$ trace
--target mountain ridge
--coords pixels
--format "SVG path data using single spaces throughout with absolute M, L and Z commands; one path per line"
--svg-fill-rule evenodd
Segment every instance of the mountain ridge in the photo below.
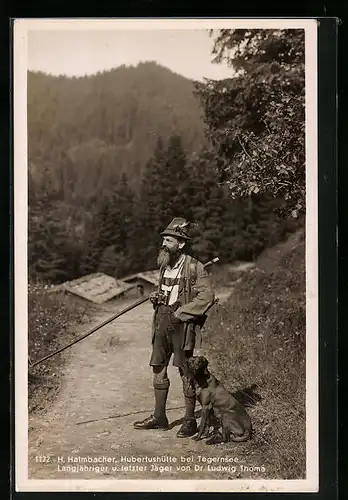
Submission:
M 83 199 L 85 194 L 96 188 L 101 190 L 107 179 L 117 174 L 126 173 L 132 185 L 139 184 L 144 168 L 151 157 L 159 137 L 166 143 L 172 135 L 180 135 L 187 154 L 198 151 L 206 144 L 203 116 L 199 101 L 193 94 L 194 82 L 154 62 L 145 62 L 133 67 L 120 66 L 113 70 L 82 77 L 55 76 L 40 72 L 28 71 L 28 139 L 29 165 L 36 165 L 32 175 L 50 171 L 53 184 L 71 184 L 78 199 Z
M 161 64 L 154 60 L 148 60 L 140 61 L 135 64 L 122 64 L 114 67 L 103 69 L 97 70 L 92 73 L 88 73 L 77 75 L 69 75 L 65 73 L 52 73 L 41 70 L 28 69 L 28 73 L 37 74 L 48 76 L 54 78 L 63 78 L 77 80 L 86 78 L 99 76 L 103 74 L 113 72 L 119 69 L 129 69 L 133 70 L 143 66 L 152 66 L 167 71 L 172 74 L 178 76 L 187 80 L 193 83 L 194 80 L 182 74 L 175 71 L 167 66 Z

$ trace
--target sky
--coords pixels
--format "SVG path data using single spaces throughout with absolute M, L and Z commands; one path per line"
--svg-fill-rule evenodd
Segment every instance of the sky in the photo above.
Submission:
M 149 31 L 133 30 L 51 30 L 32 30 L 28 32 L 28 69 L 34 71 L 41 71 L 55 75 L 81 76 L 115 68 L 121 65 L 136 65 L 142 61 L 154 61 L 190 79 L 201 80 L 205 77 L 215 79 L 223 79 L 231 76 L 234 72 L 224 64 L 213 64 L 211 52 L 213 45 L 213 40 L 206 30 L 153 30 Z

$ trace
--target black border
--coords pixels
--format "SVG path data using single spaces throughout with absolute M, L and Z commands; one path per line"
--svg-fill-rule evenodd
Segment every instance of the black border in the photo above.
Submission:
M 270 493 L 272 499 L 283 498 L 293 499 L 298 498 L 329 499 L 337 497 L 337 415 L 337 314 L 337 259 L 336 242 L 337 196 L 336 186 L 337 178 L 336 168 L 337 154 L 336 96 L 337 88 L 336 72 L 338 19 L 332 18 L 319 18 L 318 43 L 318 83 L 319 167 L 318 183 L 319 209 L 318 213 L 319 247 L 319 353 L 320 393 L 320 448 L 319 452 L 320 464 L 320 486 L 319 493 Z M 15 476 L 12 472 L 11 494 L 14 499 L 26 498 L 34 500 L 50 498 L 67 498 L 76 494 L 90 499 L 101 498 L 120 498 L 129 499 L 135 496 L 142 499 L 161 498 L 160 493 L 103 493 L 75 492 L 71 493 L 15 492 Z M 259 500 L 269 497 L 269 493 L 179 493 L 180 497 L 190 498 L 204 495 L 207 498 L 216 498 L 222 495 L 237 498 L 255 494 Z M 13 432 L 14 426 L 14 366 L 11 362 L 12 387 L 11 385 L 12 405 L 11 426 Z M 179 13 L 174 14 L 172 7 L 170 14 L 162 4 L 162 15 L 189 15 L 188 9 L 181 8 Z M 11 465 L 14 472 L 14 436 L 13 435 Z M 176 497 L 177 493 L 165 493 L 166 498 L 170 500 Z M 11 184 L 11 204 L 10 212 L 13 213 L 13 193 Z M 13 277 L 13 255 L 11 255 L 10 273 Z M 13 227 L 10 227 L 12 246 L 14 240 Z M 13 332 L 13 312 L 12 308 L 11 331 Z M 13 354 L 13 334 L 10 340 Z M 251 17 L 240 13 L 237 17 Z M 131 16 L 131 8 L 125 15 Z M 262 18 L 271 17 L 263 13 Z M 13 286 L 10 299 L 13 300 Z M 31 11 L 28 17 L 35 16 Z M 138 8 L 137 16 L 141 15 Z M 219 16 L 224 15 L 220 11 Z
M 338 411 L 337 406 L 337 290 L 338 283 L 337 274 L 337 251 L 336 247 L 337 221 L 337 111 L 336 107 L 337 91 L 337 35 L 338 21 L 333 19 L 320 19 L 318 51 L 318 150 L 319 157 L 318 168 L 318 210 L 319 304 L 319 454 L 320 461 L 319 474 L 319 481 L 321 498 L 335 498 L 337 485 L 337 455 L 338 451 L 337 424 Z
M 348 32 L 343 29 L 344 25 L 339 26 L 338 39 L 338 56 L 341 63 L 338 67 L 338 99 L 339 105 L 338 122 L 339 126 L 338 131 L 338 245 L 338 289 L 339 293 L 338 310 L 338 363 L 339 367 L 338 390 L 340 407 L 338 423 L 339 439 L 338 443 L 339 459 L 339 482 L 340 498 L 344 499 L 344 493 L 348 491 L 348 455 L 344 446 L 347 441 L 348 427 L 348 421 L 345 417 L 346 413 L 343 409 L 343 402 L 347 400 L 348 386 L 346 364 L 346 355 L 348 344 L 347 332 L 348 324 L 348 286 L 347 272 L 348 256 L 348 227 L 346 221 L 347 206 L 348 178 L 347 166 L 348 162 L 347 146 L 348 136 L 348 125 L 344 111 L 347 107 L 348 99 L 348 74 L 344 65 L 348 40 Z M 348 5 L 346 5 L 346 15 L 348 12 Z M 346 25 L 348 17 L 344 19 Z

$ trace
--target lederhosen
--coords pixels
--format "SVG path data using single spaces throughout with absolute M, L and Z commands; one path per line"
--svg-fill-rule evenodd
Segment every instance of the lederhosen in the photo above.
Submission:
M 186 256 L 179 283 L 178 299 L 174 306 L 160 305 L 155 312 L 152 339 L 152 352 L 150 360 L 150 366 L 159 365 L 168 365 L 172 354 L 174 354 L 173 361 L 173 366 L 180 367 L 185 358 L 192 355 L 194 347 L 194 333 L 187 323 L 176 323 L 172 325 L 170 320 L 173 311 L 188 301 L 189 287 L 192 285 L 191 280 L 191 268 L 193 259 L 189 256 Z M 163 278 L 163 273 L 161 273 L 159 287 L 160 289 Z

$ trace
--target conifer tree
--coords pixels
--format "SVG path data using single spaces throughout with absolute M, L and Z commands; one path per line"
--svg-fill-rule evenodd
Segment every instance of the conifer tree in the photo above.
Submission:
M 29 277 L 47 282 L 60 282 L 77 276 L 79 272 L 79 265 L 80 249 L 74 234 L 74 230 L 66 216 L 66 207 L 61 201 L 61 192 L 54 189 L 55 186 L 51 184 L 51 177 L 44 172 L 38 181 L 29 170 L 29 186 L 28 233 L 28 265 Z
M 116 277 L 120 277 L 131 269 L 132 265 L 132 260 L 131 255 L 134 242 L 134 195 L 128 184 L 127 175 L 123 173 L 121 177 L 115 176 L 109 190 L 105 193 L 94 219 L 94 226 L 97 232 L 90 235 L 90 248 L 86 260 L 84 270 L 97 270 Z
M 179 136 L 175 135 L 170 138 L 167 148 L 164 147 L 162 139 L 158 139 L 154 154 L 145 169 L 140 189 L 139 212 L 139 218 L 142 225 L 140 250 L 142 254 L 142 261 L 146 269 L 156 268 L 156 257 L 160 240 L 160 232 L 166 227 L 173 217 L 178 216 L 188 217 L 190 213 L 190 204 L 187 198 L 190 179 L 186 166 L 187 158 Z
M 203 151 L 200 155 L 196 155 L 192 158 L 190 166 L 190 181 L 192 188 L 192 193 L 190 201 L 195 230 L 193 232 L 192 251 L 199 258 L 205 261 L 210 259 L 217 255 L 217 249 L 221 247 L 222 227 L 223 192 L 217 181 L 218 180 L 216 166 L 212 154 L 208 151 Z

